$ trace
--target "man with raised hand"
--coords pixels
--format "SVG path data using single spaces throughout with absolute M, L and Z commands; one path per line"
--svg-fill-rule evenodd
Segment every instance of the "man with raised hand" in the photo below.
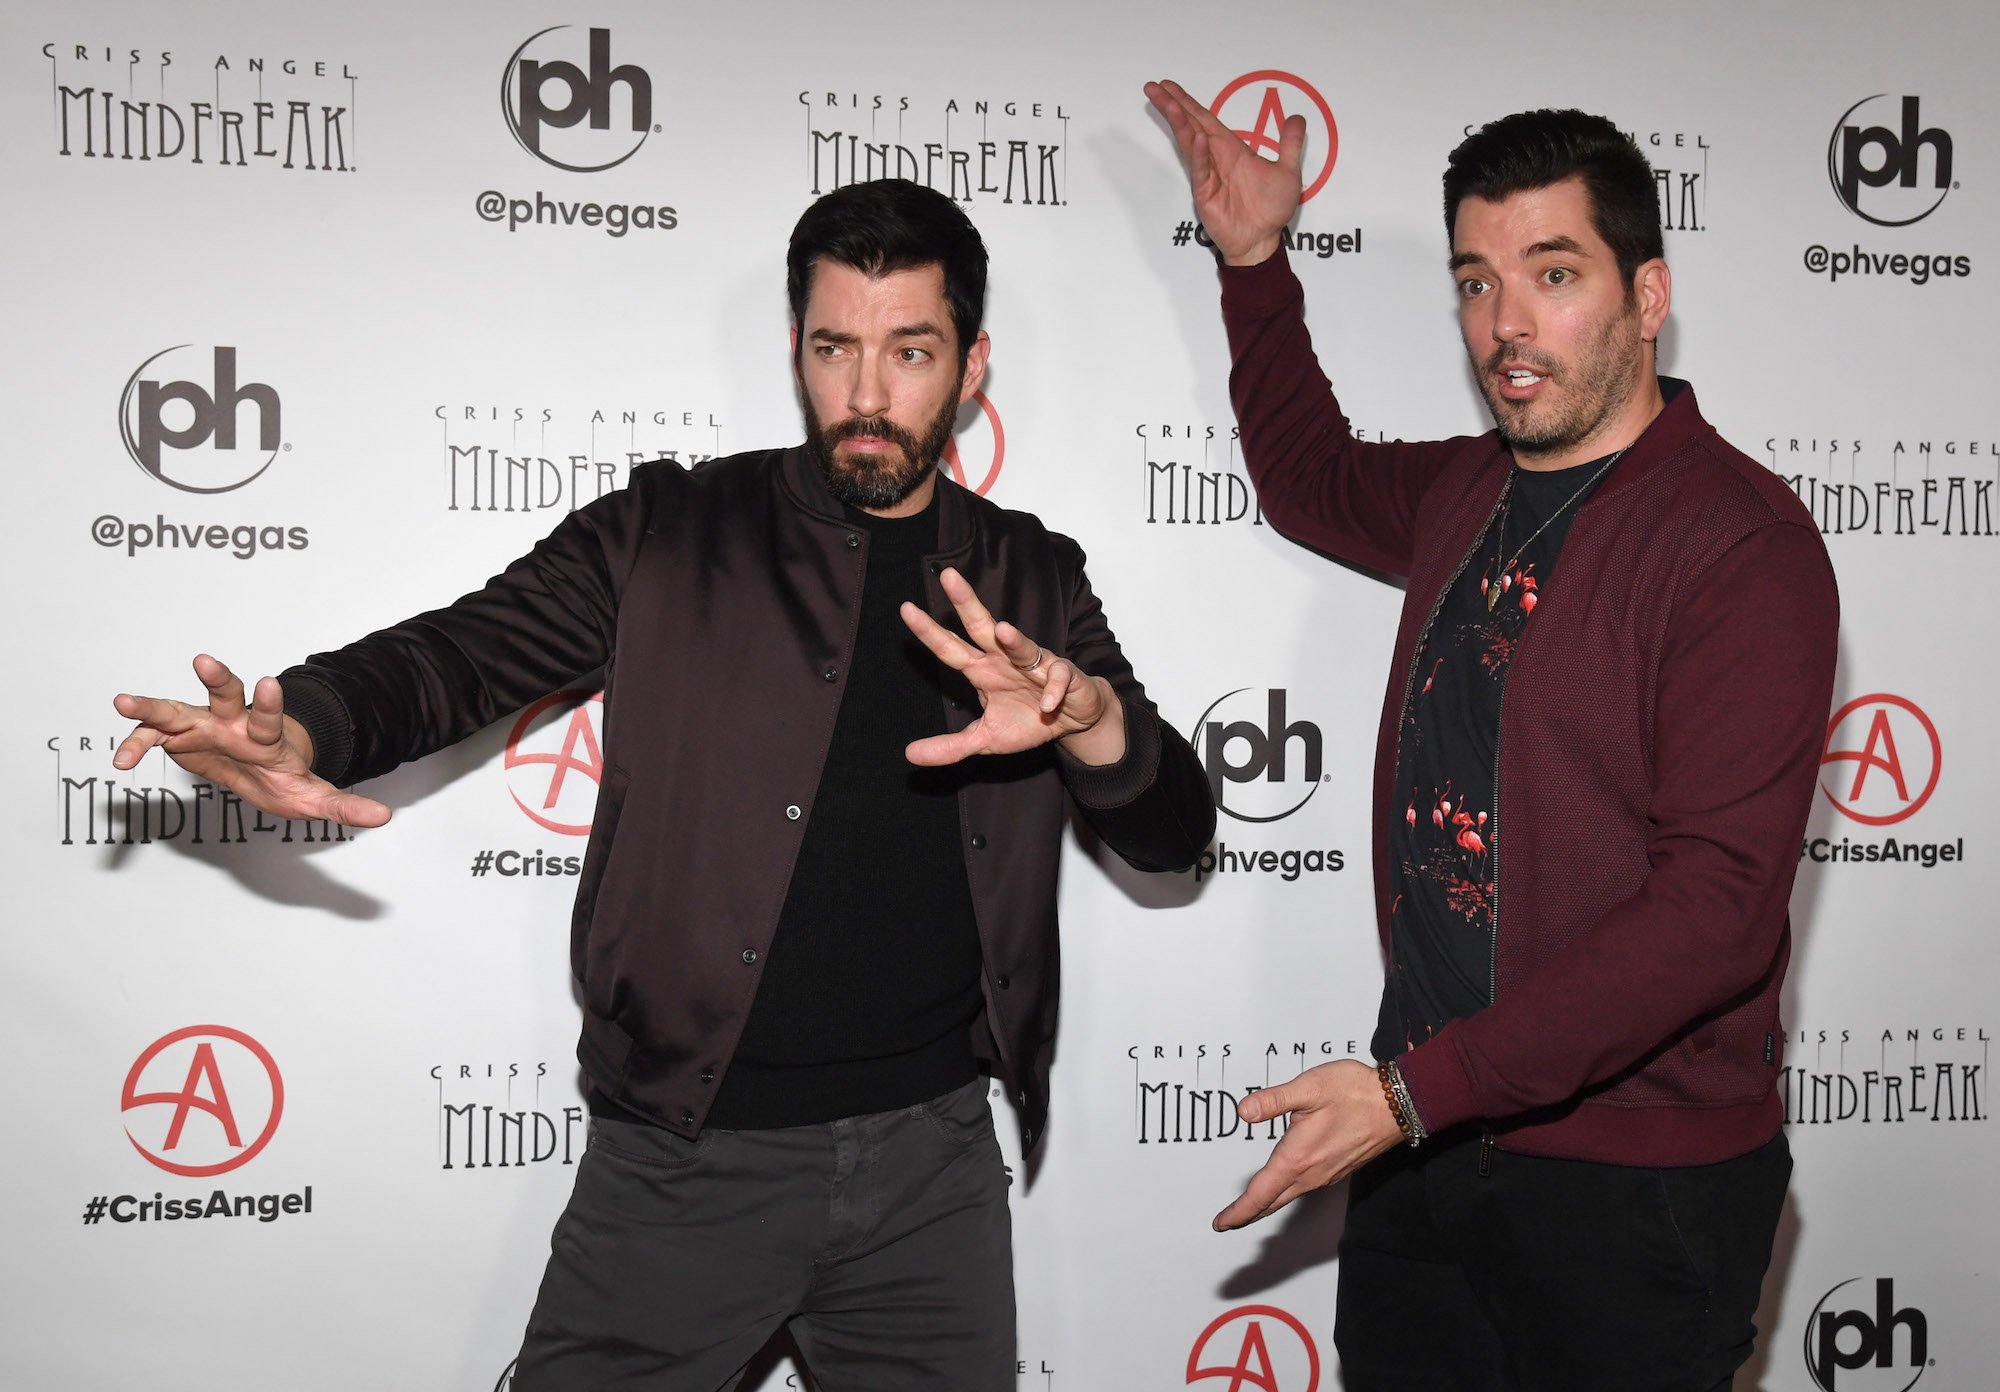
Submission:
M 1370 1066 L 1335 1061 L 1243 1101 L 1246 1119 L 1290 1118 L 1286 1135 L 1217 1228 L 1254 1222 L 1306 1191 L 1350 1176 L 1335 1335 L 1348 1388 L 1725 1389 L 1752 1347 L 1755 1312 L 1792 1163 L 1781 1130 L 1779 997 L 1789 953 L 1788 899 L 1831 697 L 1838 597 L 1813 520 L 1783 482 L 1724 442 L 1700 415 L 1691 386 L 1656 374 L 1656 346 L 1671 300 L 1651 168 L 1609 121 L 1574 111 L 1526 112 L 1487 124 L 1452 152 L 1444 178 L 1446 228 L 1464 346 L 1497 429 L 1439 443 L 1358 443 L 1314 357 L 1282 233 L 1299 206 L 1303 120 L 1287 119 L 1277 160 L 1265 161 L 1173 82 L 1145 88 L 1175 136 L 1202 221 L 1217 250 L 1243 454 L 1267 520 L 1293 539 L 1407 584 L 1382 717 L 1373 792 L 1375 899 L 1387 974 Z
M 951 200 L 907 181 L 874 181 L 827 194 L 799 220 L 787 256 L 793 359 L 808 430 L 804 446 L 735 456 L 687 471 L 668 461 L 635 468 L 629 486 L 583 508 L 478 592 L 258 683 L 251 700 L 222 662 L 196 659 L 208 706 L 120 695 L 117 709 L 143 723 L 114 756 L 127 769 L 151 746 L 274 814 L 380 826 L 390 809 L 341 788 L 443 747 L 593 670 L 604 670 L 604 778 L 578 888 L 571 941 L 592 1127 L 514 1375 L 517 1392 L 624 1386 L 704 1392 L 734 1386 L 747 1360 L 787 1324 L 820 1388 L 1013 1389 L 1016 1371 L 1008 1187 L 982 1074 L 1004 1078 L 1031 1151 L 1042 1133 L 1057 1012 L 1056 888 L 1066 794 L 1103 842 L 1142 870 L 1186 868 L 1209 841 L 1215 812 L 1199 761 L 1148 701 L 1106 623 L 1075 543 L 938 477 L 955 414 L 983 379 L 985 247 Z

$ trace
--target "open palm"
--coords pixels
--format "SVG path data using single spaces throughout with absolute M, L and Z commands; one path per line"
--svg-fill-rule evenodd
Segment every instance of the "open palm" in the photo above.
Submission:
M 220 661 L 204 653 L 194 659 L 194 670 L 208 691 L 209 705 L 195 705 L 171 699 L 121 694 L 113 700 L 119 713 L 140 723 L 113 754 L 114 767 L 130 770 L 152 748 L 158 747 L 189 773 L 232 791 L 257 808 L 279 817 L 329 820 L 355 827 L 379 826 L 389 819 L 390 809 L 379 802 L 341 790 L 311 772 L 313 744 L 298 723 L 284 714 L 281 685 L 269 676 L 259 681 L 247 702 L 242 682 Z
M 1300 205 L 1302 182 L 1301 168 L 1306 125 L 1302 116 L 1288 116 L 1282 125 L 1278 160 L 1265 160 L 1176 82 L 1164 80 L 1146 84 L 1144 93 L 1169 124 L 1185 164 L 1197 213 L 1215 246 L 1230 264 L 1250 264 L 1264 259 L 1277 249 L 1280 233 Z

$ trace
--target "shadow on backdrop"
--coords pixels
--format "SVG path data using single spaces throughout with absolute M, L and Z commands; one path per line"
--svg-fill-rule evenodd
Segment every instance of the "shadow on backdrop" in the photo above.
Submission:
M 1280 1226 L 1268 1233 L 1256 1256 L 1228 1276 L 1217 1292 L 1222 1299 L 1237 1300 L 1254 1296 L 1279 1286 L 1307 1271 L 1335 1260 L 1344 1224 L 1348 1193 L 1346 1180 L 1302 1195 L 1276 1217 Z

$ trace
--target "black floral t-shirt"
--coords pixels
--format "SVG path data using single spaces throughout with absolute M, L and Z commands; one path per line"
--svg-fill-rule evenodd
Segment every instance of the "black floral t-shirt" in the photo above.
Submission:
M 1535 611 L 1556 589 L 1555 564 L 1575 515 L 1608 467 L 1609 456 L 1551 473 L 1514 468 L 1494 517 L 1439 609 L 1419 652 L 1401 723 L 1394 810 L 1389 839 L 1391 966 L 1373 1047 L 1377 1058 L 1390 1058 L 1426 1040 L 1445 1024 L 1478 1011 L 1491 1002 L 1495 916 L 1493 866 L 1501 832 L 1497 792 L 1501 700 L 1508 668 Z

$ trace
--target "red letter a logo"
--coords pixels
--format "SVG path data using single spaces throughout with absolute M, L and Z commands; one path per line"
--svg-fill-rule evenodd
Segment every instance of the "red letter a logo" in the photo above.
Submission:
M 177 1104 L 162 1150 L 177 1149 L 190 1108 L 198 1108 L 216 1117 L 222 1126 L 229 1146 L 239 1147 L 243 1144 L 215 1058 L 212 1043 L 205 1041 L 197 1046 L 186 1080 L 180 1093 L 138 1098 L 140 1102 L 170 1100 Z M 209 1084 L 209 1096 L 203 1097 L 197 1087 L 204 1078 Z

